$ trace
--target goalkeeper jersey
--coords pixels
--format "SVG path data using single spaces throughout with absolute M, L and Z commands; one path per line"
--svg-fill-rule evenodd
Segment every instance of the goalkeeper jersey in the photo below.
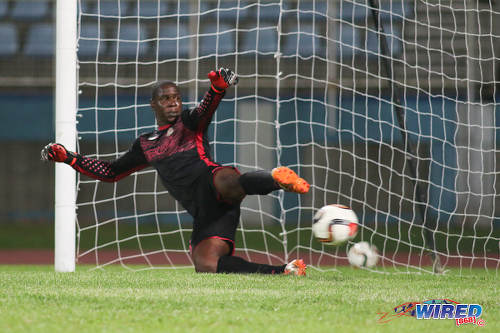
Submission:
M 72 167 L 79 172 L 96 179 L 108 182 L 115 182 L 132 173 L 148 166 L 155 167 L 165 187 L 183 206 L 191 215 L 196 216 L 196 200 L 194 200 L 193 185 L 201 175 L 208 175 L 207 170 L 220 166 L 211 159 L 208 140 L 206 135 L 206 131 L 214 113 L 225 93 L 217 93 L 211 88 L 205 95 L 202 101 L 196 108 L 184 110 L 174 123 L 162 126 L 155 131 L 141 135 L 135 141 L 129 151 L 115 161 L 102 161 L 79 155 L 71 162 Z

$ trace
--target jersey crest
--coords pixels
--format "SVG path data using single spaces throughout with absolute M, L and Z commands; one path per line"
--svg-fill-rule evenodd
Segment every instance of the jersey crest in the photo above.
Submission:
M 146 140 L 152 141 L 156 140 L 159 136 L 160 135 L 158 131 L 154 131 L 154 132 L 150 134 L 146 137 L 148 139 Z

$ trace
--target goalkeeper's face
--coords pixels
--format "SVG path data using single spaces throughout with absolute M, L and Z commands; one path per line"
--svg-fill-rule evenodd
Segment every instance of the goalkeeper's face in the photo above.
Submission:
M 175 122 L 177 118 L 180 114 L 182 110 L 182 101 L 180 93 L 176 86 L 169 85 L 167 86 L 163 86 L 158 89 L 158 93 L 151 101 L 151 106 L 154 110 L 156 119 L 159 126 L 170 124 Z

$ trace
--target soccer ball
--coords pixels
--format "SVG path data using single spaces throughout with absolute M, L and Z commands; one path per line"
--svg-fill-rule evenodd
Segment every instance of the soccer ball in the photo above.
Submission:
M 378 251 L 375 245 L 372 245 L 365 241 L 354 244 L 349 250 L 347 256 L 349 262 L 352 266 L 359 267 L 364 267 L 369 268 L 373 267 L 377 264 L 379 257 Z
M 325 244 L 332 245 L 339 245 L 353 239 L 356 236 L 358 228 L 358 219 L 355 213 L 349 207 L 335 204 L 322 207 L 315 215 L 312 229 L 313 233 L 317 240 Z

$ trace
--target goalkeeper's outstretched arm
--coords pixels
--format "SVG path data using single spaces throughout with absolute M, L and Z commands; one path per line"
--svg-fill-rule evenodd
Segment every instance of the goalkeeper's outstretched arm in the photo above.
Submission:
M 129 175 L 134 172 L 149 166 L 139 144 L 139 140 L 137 140 L 129 151 L 115 161 L 105 161 L 89 158 L 67 150 L 63 145 L 56 143 L 50 143 L 43 148 L 41 152 L 41 160 L 48 161 L 62 162 L 67 164 L 74 168 L 75 170 L 92 178 L 107 182 L 115 182 Z
M 221 100 L 224 96 L 227 88 L 238 83 L 238 75 L 231 70 L 226 68 L 220 68 L 219 70 L 209 72 L 208 77 L 211 82 L 211 86 L 200 103 L 196 108 L 189 110 L 185 110 L 181 115 L 183 123 L 192 130 L 197 131 L 204 132 L 207 128 Z

